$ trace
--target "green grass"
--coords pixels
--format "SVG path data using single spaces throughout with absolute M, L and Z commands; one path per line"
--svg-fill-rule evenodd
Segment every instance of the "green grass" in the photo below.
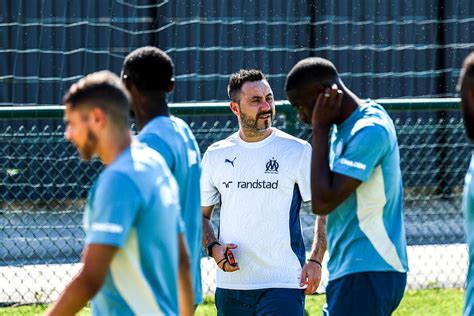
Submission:
M 407 291 L 400 305 L 393 315 L 395 316 L 436 315 L 461 315 L 464 301 L 464 291 L 457 289 L 429 289 L 431 290 L 417 291 Z
M 43 315 L 43 314 L 47 307 L 47 305 L 41 304 L 37 305 L 31 305 L 14 307 L 10 307 L 0 308 L 0 316 L 18 316 L 22 315 L 26 316 Z M 82 309 L 80 313 L 76 314 L 82 316 L 87 316 L 91 315 L 90 310 L 88 307 Z
M 393 316 L 417 316 L 430 315 L 428 316 L 460 315 L 462 311 L 462 307 L 464 296 L 464 291 L 456 289 L 428 289 L 430 290 L 411 291 L 407 291 L 400 305 Z M 0 316 L 35 315 L 42 315 L 47 306 L 45 305 L 33 305 L 29 306 L 11 307 L 0 308 Z M 313 295 L 306 298 L 306 309 L 307 315 L 321 315 L 321 309 L 325 302 L 325 295 Z M 202 305 L 197 308 L 196 316 L 212 316 L 216 315 L 213 297 L 207 297 Z M 86 308 L 81 311 L 80 316 L 87 316 L 91 314 L 89 308 Z

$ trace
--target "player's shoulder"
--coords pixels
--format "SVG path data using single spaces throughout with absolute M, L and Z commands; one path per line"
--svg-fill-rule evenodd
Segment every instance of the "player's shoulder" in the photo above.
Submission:
M 173 115 L 172 114 L 169 118 L 171 122 L 177 126 L 181 129 L 190 130 L 190 128 L 188 124 L 182 119 Z
M 298 138 L 283 131 L 275 128 L 275 140 L 280 143 L 284 146 L 290 146 L 293 148 L 298 148 L 302 149 L 306 147 L 311 147 L 311 145 L 305 140 Z
M 118 174 L 120 178 L 125 178 L 132 183 L 142 191 L 148 187 L 152 187 L 159 183 L 167 183 L 171 177 L 173 178 L 171 171 L 162 155 L 158 152 L 145 144 L 140 142 L 134 142 L 130 147 L 128 151 L 119 157 L 107 168 L 108 172 Z
M 149 173 L 161 173 L 166 174 L 168 170 L 166 162 L 161 154 L 144 143 L 138 141 L 134 141 L 131 146 L 116 158 L 106 169 L 110 172 L 117 172 L 125 174 L 130 177 L 134 177 L 138 174 Z
M 194 143 L 196 140 L 195 136 L 191 128 L 188 124 L 187 122 L 180 118 L 175 116 L 170 116 L 170 119 L 173 125 L 176 132 L 176 133 L 180 134 L 180 137 L 184 138 L 187 143 L 189 141 L 187 140 L 192 140 Z M 197 144 L 193 145 L 196 146 Z
M 136 194 L 137 187 L 135 182 L 128 169 L 123 167 L 116 164 L 112 164 L 106 168 L 99 176 L 97 182 L 96 189 L 99 195 L 107 195 L 114 194 L 117 192 L 123 192 L 123 188 L 127 188 L 126 192 L 132 194 Z
M 164 136 L 168 136 L 173 135 L 180 132 L 184 130 L 188 131 L 190 128 L 187 123 L 183 120 L 177 117 L 173 116 L 157 116 L 147 123 L 144 127 L 140 132 L 139 135 L 154 134 Z
M 383 106 L 377 103 L 372 100 L 368 99 L 360 106 L 360 110 L 362 114 L 362 118 L 367 119 L 371 119 L 375 120 L 380 119 L 385 119 L 389 117 L 388 113 L 387 112 Z
M 360 108 L 360 117 L 354 124 L 352 130 L 352 134 L 355 134 L 363 130 L 367 133 L 375 134 L 380 133 L 384 134 L 388 133 L 388 130 L 393 127 L 393 123 L 390 118 L 388 114 L 382 106 L 368 99 Z
M 223 152 L 229 149 L 233 148 L 238 145 L 237 141 L 238 133 L 237 131 L 236 133 L 232 134 L 226 138 L 218 141 L 210 145 L 206 151 L 209 154 L 217 154 L 221 152 Z

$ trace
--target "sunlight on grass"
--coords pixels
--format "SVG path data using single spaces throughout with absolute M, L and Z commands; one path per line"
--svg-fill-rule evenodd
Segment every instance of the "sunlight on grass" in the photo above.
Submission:
M 460 315 L 462 311 L 462 307 L 464 296 L 464 291 L 457 289 L 428 289 L 430 290 L 407 291 L 399 307 L 393 315 L 396 316 L 403 316 L 428 315 L 433 316 L 456 315 Z M 28 306 L 8 307 L 0 308 L 0 316 L 41 315 L 46 310 L 47 305 L 30 305 Z M 306 298 L 306 302 L 305 315 L 321 315 L 321 311 L 326 299 L 324 295 L 313 295 Z M 216 311 L 213 297 L 206 297 L 203 304 L 199 306 L 196 312 L 195 316 L 212 316 L 216 315 Z M 86 307 L 77 315 L 84 316 L 90 316 L 90 308 Z

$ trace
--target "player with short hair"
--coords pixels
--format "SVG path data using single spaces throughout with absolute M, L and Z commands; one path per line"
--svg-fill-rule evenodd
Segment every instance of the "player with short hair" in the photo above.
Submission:
M 321 264 L 326 248 L 324 216 L 318 219 L 316 238 L 310 258 L 306 263 L 299 214 L 302 201 L 310 201 L 310 162 L 311 146 L 305 141 L 296 138 L 271 126 L 276 113 L 273 92 L 264 75 L 258 70 L 241 70 L 230 77 L 228 88 L 231 110 L 238 117 L 239 131 L 209 147 L 204 156 L 202 164 L 201 193 L 203 216 L 203 244 L 218 265 L 215 301 L 219 315 L 303 315 L 305 295 L 316 292 L 321 276 Z M 213 208 L 220 203 L 220 224 L 218 238 L 214 233 L 211 221 Z
M 83 160 L 90 160 L 96 153 L 106 166 L 92 186 L 84 215 L 86 243 L 82 259 L 83 267 L 48 311 L 47 315 L 71 315 L 76 313 L 92 298 L 92 314 L 97 315 L 165 315 L 192 315 L 192 293 L 178 311 L 178 277 L 188 279 L 187 284 L 191 284 L 189 270 L 178 268 L 178 256 L 186 256 L 184 239 L 179 233 L 182 224 L 179 212 L 178 187 L 163 158 L 153 150 L 138 142 L 133 143 L 129 131 L 129 96 L 119 78 L 111 72 L 103 71 L 89 75 L 73 84 L 64 98 L 66 131 L 64 136 L 75 145 Z
M 322 215 L 329 214 L 327 220 L 329 282 L 326 288 L 327 306 L 326 315 L 390 315 L 397 308 L 404 294 L 408 267 L 405 232 L 402 210 L 403 199 L 399 152 L 394 124 L 389 116 L 381 106 L 370 100 L 362 101 L 343 84 L 334 65 L 326 59 L 314 57 L 304 59 L 297 63 L 288 75 L 285 88 L 288 99 L 297 110 L 300 120 L 312 126 L 312 150 L 311 183 L 313 212 Z
M 160 153 L 164 158 L 178 183 L 180 195 L 181 212 L 185 227 L 185 234 L 190 253 L 191 270 L 196 305 L 202 302 L 201 270 L 200 266 L 201 256 L 202 221 L 200 202 L 200 166 L 201 154 L 194 135 L 188 125 L 181 119 L 170 114 L 166 97 L 173 89 L 174 85 L 173 72 L 174 66 L 170 57 L 159 48 L 149 46 L 136 49 L 125 58 L 122 73 L 122 79 L 132 98 L 132 112 L 135 118 L 135 122 L 139 132 L 138 139 Z
M 474 183 L 473 179 L 474 173 L 474 154 L 471 158 L 470 166 L 465 178 L 463 201 L 463 207 L 465 218 L 465 225 L 466 241 L 468 246 L 469 260 L 469 264 L 466 282 L 465 295 L 465 299 L 463 315 L 468 316 L 474 314 L 474 237 Z M 458 89 L 460 93 L 461 101 L 461 107 L 467 138 L 471 143 L 474 139 L 474 53 L 470 53 L 465 59 L 463 65 L 460 76 L 458 85 Z

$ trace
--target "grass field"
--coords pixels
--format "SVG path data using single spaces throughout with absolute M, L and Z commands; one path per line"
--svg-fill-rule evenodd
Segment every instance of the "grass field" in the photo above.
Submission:
M 430 290 L 407 291 L 401 303 L 394 316 L 421 316 L 425 315 L 430 316 L 460 315 L 462 311 L 463 295 L 463 291 L 456 289 L 428 289 Z M 41 315 L 47 307 L 44 305 L 36 305 L 32 306 L 27 306 L 0 308 L 0 316 L 37 315 Z M 307 297 L 306 302 L 306 315 L 321 315 L 321 310 L 325 300 L 325 295 L 316 295 Z M 212 316 L 216 315 L 213 298 L 206 298 L 205 303 L 197 308 L 196 316 Z M 80 316 L 87 316 L 91 314 L 89 308 L 86 308 L 81 311 Z

